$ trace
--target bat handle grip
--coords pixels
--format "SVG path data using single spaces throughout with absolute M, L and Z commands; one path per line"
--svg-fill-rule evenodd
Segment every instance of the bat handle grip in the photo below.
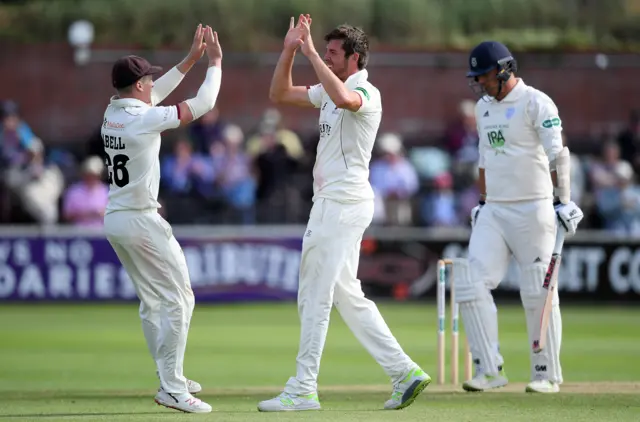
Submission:
M 565 238 L 565 231 L 562 227 L 558 226 L 557 229 L 555 244 L 553 250 L 553 254 L 555 255 L 559 255 L 561 254 Z

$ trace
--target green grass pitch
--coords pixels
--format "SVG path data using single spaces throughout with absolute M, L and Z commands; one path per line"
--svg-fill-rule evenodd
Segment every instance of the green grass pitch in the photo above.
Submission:
M 519 304 L 499 304 L 501 346 L 511 384 L 505 389 L 487 393 L 464 393 L 457 386 L 436 386 L 436 311 L 433 305 L 410 303 L 384 303 L 379 306 L 390 327 L 405 349 L 433 378 L 434 382 L 411 407 L 401 411 L 380 410 L 392 389 L 381 369 L 358 343 L 334 310 L 321 368 L 319 392 L 323 410 L 318 412 L 263 414 L 256 411 L 257 402 L 277 394 L 294 371 L 298 340 L 298 321 L 295 303 L 282 304 L 207 305 L 197 304 L 192 323 L 185 365 L 186 375 L 200 382 L 205 389 L 200 396 L 214 406 L 214 412 L 206 415 L 189 415 L 156 406 L 152 399 L 158 386 L 154 367 L 145 345 L 135 304 L 31 305 L 3 304 L 0 308 L 0 421 L 160 421 L 164 420 L 261 421 L 285 420 L 322 421 L 355 421 L 363 417 L 368 421 L 525 421 L 549 419 L 555 422 L 596 420 L 621 422 L 640 421 L 640 309 L 604 307 L 563 307 L 564 336 L 562 354 L 565 383 L 557 396 L 524 394 L 524 386 L 529 376 L 529 357 L 523 310 Z

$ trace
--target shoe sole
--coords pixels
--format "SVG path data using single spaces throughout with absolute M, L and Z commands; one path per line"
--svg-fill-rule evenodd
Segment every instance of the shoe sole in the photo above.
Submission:
M 413 404 L 416 399 L 426 388 L 431 382 L 431 378 L 426 378 L 418 383 L 417 385 L 413 386 L 413 390 L 409 398 L 403 402 L 397 407 L 387 410 L 400 410 L 405 408 Z M 407 390 L 407 391 L 411 391 L 411 387 Z
M 179 411 L 185 413 L 210 413 L 211 411 L 212 410 L 206 411 L 190 411 L 178 408 L 168 404 L 162 402 L 156 399 L 154 399 L 155 403 L 160 406 Z
M 549 394 L 559 393 L 559 390 L 551 391 L 542 391 L 536 390 L 528 386 L 525 388 L 525 392 L 530 393 Z
M 508 384 L 506 384 L 499 386 L 488 388 L 482 389 L 476 388 L 472 386 L 465 384 L 464 383 L 462 387 L 464 391 L 471 392 L 481 392 L 489 390 L 497 389 L 505 387 Z

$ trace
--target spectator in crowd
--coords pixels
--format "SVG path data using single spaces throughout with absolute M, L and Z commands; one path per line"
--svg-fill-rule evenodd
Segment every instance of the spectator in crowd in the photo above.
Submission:
M 422 202 L 422 216 L 424 221 L 427 226 L 438 227 L 452 227 L 462 225 L 456 210 L 456 196 L 453 190 L 453 179 L 450 173 L 444 172 L 434 178 L 433 183 L 433 190 L 425 196 Z M 476 195 L 476 204 L 478 198 Z
M 0 189 L 0 220 L 7 221 L 11 218 L 12 202 L 13 196 L 7 182 L 8 174 L 16 168 L 20 168 L 28 163 L 32 157 L 30 153 L 31 145 L 34 135 L 29 125 L 20 118 L 17 104 L 11 100 L 7 100 L 0 104 Z
M 399 135 L 392 133 L 384 133 L 377 142 L 379 151 L 382 155 L 380 159 L 375 159 L 370 166 L 370 181 L 376 197 L 374 216 L 374 222 L 378 224 L 382 223 L 393 225 L 409 225 L 413 223 L 412 198 L 417 192 L 419 188 L 419 182 L 417 173 L 410 161 L 403 154 L 403 143 Z
M 207 154 L 213 144 L 223 141 L 223 135 L 226 124 L 220 118 L 219 108 L 217 106 L 205 114 L 189 127 L 189 136 L 193 143 L 195 152 L 201 154 Z
M 475 114 L 475 101 L 465 99 L 460 103 L 458 119 L 449 127 L 445 135 L 445 144 L 447 151 L 451 154 L 454 164 L 460 166 L 462 171 L 466 171 L 469 167 L 473 167 L 477 162 L 479 157 L 478 142 L 478 137 Z
M 454 123 L 449 127 L 445 135 L 445 146 L 451 157 L 451 166 L 450 171 L 452 187 L 448 188 L 458 192 L 458 199 L 456 203 L 457 217 L 451 216 L 452 220 L 446 219 L 444 215 L 429 214 L 431 218 L 436 218 L 432 223 L 436 225 L 449 225 L 451 221 L 466 221 L 465 214 L 470 205 L 469 200 L 474 197 L 474 203 L 472 207 L 476 205 L 478 196 L 477 180 L 479 153 L 479 142 L 475 114 L 475 101 L 465 99 L 459 104 L 458 117 Z M 449 196 L 449 191 L 437 191 L 432 199 L 437 201 L 432 205 L 440 207 L 445 206 L 446 200 Z M 444 211 L 440 208 L 430 210 L 430 214 L 438 210 Z M 439 183 L 444 183 L 446 176 L 443 176 Z
M 640 234 L 640 187 L 637 182 L 635 175 L 631 167 L 628 166 L 623 169 L 619 169 L 620 185 L 620 195 L 619 197 L 621 213 L 616 229 L 615 227 L 615 233 L 621 236 L 631 236 L 637 238 Z
M 478 201 L 480 197 L 480 192 L 478 184 L 478 180 L 479 172 L 477 163 L 472 173 L 468 179 L 466 179 L 466 183 L 462 183 L 456 194 L 456 218 L 459 223 L 459 225 L 469 227 L 468 225 L 470 221 L 469 218 L 471 211 L 474 207 L 478 205 Z
M 261 151 L 254 161 L 254 170 L 257 180 L 256 198 L 257 202 L 258 221 L 262 223 L 282 223 L 291 221 L 292 215 L 297 214 L 300 203 L 300 193 L 293 188 L 293 177 L 298 167 L 298 162 L 288 153 L 286 148 L 277 138 L 275 133 L 266 133 L 261 136 Z
M 275 138 L 276 143 L 282 145 L 290 158 L 297 161 L 301 160 L 304 155 L 304 149 L 299 137 L 296 133 L 284 127 L 281 113 L 276 108 L 270 108 L 265 111 L 259 124 L 257 133 L 248 140 L 246 149 L 248 154 L 253 157 L 256 157 L 266 150 L 271 144 L 271 139 Z
M 249 156 L 243 150 L 244 134 L 240 127 L 231 124 L 226 127 L 223 135 L 224 141 L 224 150 L 214 162 L 214 167 L 219 168 L 219 175 L 216 182 L 225 201 L 229 205 L 232 212 L 231 219 L 236 214 L 240 217 L 239 221 L 244 224 L 250 224 L 254 222 L 253 208 L 255 201 L 255 191 L 256 187 Z
M 5 168 L 16 166 L 21 166 L 27 163 L 31 157 L 31 152 L 35 151 L 39 147 L 32 147 L 32 143 L 35 137 L 30 127 L 26 122 L 22 120 L 18 112 L 18 107 L 16 103 L 12 101 L 5 101 L 2 105 L 2 123 L 0 127 L 0 165 Z
M 617 142 L 609 141 L 604 144 L 602 157 L 599 161 L 592 164 L 590 176 L 596 200 L 596 209 L 603 221 L 603 228 L 613 233 L 621 235 L 640 234 L 640 194 L 637 186 L 634 181 L 634 172 L 630 163 L 620 158 L 620 148 Z
M 617 139 L 620 150 L 620 155 L 630 162 L 630 163 L 634 168 L 634 172 L 636 173 L 640 172 L 640 111 L 634 109 L 629 116 L 627 127 L 619 134 Z
M 201 154 L 194 153 L 192 145 L 188 138 L 184 137 L 179 137 L 174 146 L 174 154 L 164 157 L 161 168 L 162 182 L 169 194 L 176 195 L 190 195 L 203 189 L 205 194 L 208 194 L 208 187 L 212 185 L 215 178 L 214 169 L 208 159 Z M 210 148 L 215 150 L 217 143 L 213 143 Z
M 64 178 L 59 168 L 55 165 L 48 162 L 45 157 L 44 145 L 40 139 L 33 136 L 25 147 L 25 152 L 29 158 L 27 162 L 14 162 L 14 165 L 7 170 L 5 181 L 14 197 L 18 199 L 20 207 L 38 224 L 49 225 L 57 223 L 59 218 L 59 200 L 64 188 Z
M 103 180 L 104 164 L 101 157 L 97 156 L 91 156 L 84 161 L 81 167 L 81 179 L 69 187 L 64 195 L 63 206 L 63 212 L 64 220 L 68 223 L 75 226 L 97 228 L 101 228 L 103 225 L 104 214 L 108 200 L 108 194 L 109 190 L 108 186 Z

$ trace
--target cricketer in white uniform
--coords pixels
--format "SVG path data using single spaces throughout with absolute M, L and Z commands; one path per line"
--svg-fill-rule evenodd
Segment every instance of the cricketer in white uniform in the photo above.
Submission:
M 213 410 L 210 405 L 192 396 L 202 389 L 197 382 L 186 379 L 183 374 L 183 363 L 189 326 L 195 302 L 185 258 L 170 226 L 157 212 L 160 175 L 159 156 L 161 132 L 190 123 L 213 108 L 220 88 L 222 52 L 216 36 L 210 28 L 198 25 L 190 53 L 182 62 L 167 72 L 154 83 L 151 75 L 159 73 L 161 68 L 150 65 L 147 60 L 136 56 L 126 56 L 115 62 L 112 71 L 112 82 L 119 95 L 112 97 L 105 113 L 101 132 L 105 148 L 110 189 L 104 220 L 105 234 L 130 278 L 141 302 L 139 311 L 144 335 L 150 352 L 155 362 L 161 386 L 155 398 L 158 404 L 186 412 L 205 413 Z M 189 69 L 203 56 L 205 49 L 209 58 L 209 65 L 205 79 L 196 96 L 179 104 L 165 107 L 157 105 L 175 89 Z
M 364 296 L 357 274 L 362 236 L 373 219 L 374 195 L 369 182 L 369 164 L 382 113 L 380 92 L 367 80 L 368 41 L 362 30 L 346 25 L 338 27 L 324 38 L 328 43 L 324 60 L 316 51 L 309 33 L 310 15 L 301 15 L 296 27 L 292 18 L 283 51 L 274 74 L 270 94 L 273 102 L 320 108 L 319 128 L 320 136 L 314 170 L 314 191 L 313 204 L 303 242 L 299 283 L 298 302 L 301 330 L 296 375 L 289 379 L 281 395 L 258 404 L 259 411 L 320 410 L 317 392 L 317 380 L 333 303 L 356 337 L 390 377 L 394 386 L 392 397 L 385 404 L 385 409 L 399 409 L 410 405 L 431 380 L 405 353 L 392 334 L 375 304 Z M 312 64 L 321 83 L 310 87 L 293 86 L 291 82 L 291 68 L 298 46 Z
M 521 268 L 520 294 L 525 312 L 530 345 L 540 331 L 540 318 L 546 292 L 542 286 L 555 242 L 556 228 L 566 231 L 568 236 L 573 235 L 584 214 L 570 199 L 569 150 L 562 144 L 562 126 L 557 107 L 547 95 L 515 77 L 517 63 L 505 45 L 495 42 L 484 42 L 471 51 L 469 61 L 471 84 L 482 97 L 475 106 L 479 138 L 479 175 L 481 198 L 471 215 L 473 229 L 469 245 L 468 259 L 455 259 L 453 269 L 455 298 L 459 305 L 470 347 L 477 369 L 475 377 L 462 385 L 466 391 L 481 391 L 506 385 L 508 381 L 502 366 L 504 362 L 498 350 L 498 325 L 496 309 L 491 293 L 505 276 L 512 254 Z M 552 308 L 547 347 L 539 354 L 531 353 L 531 381 L 526 390 L 530 392 L 557 392 L 563 380 L 560 359 L 562 326 L 557 289 Z

